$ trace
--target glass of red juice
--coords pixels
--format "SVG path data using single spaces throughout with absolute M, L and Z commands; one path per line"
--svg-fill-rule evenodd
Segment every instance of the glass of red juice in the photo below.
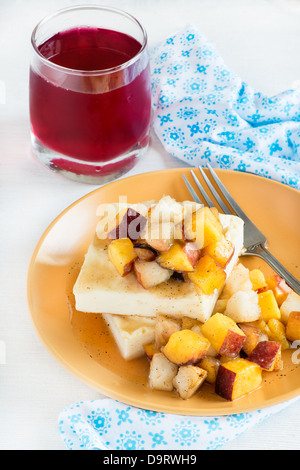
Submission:
M 146 31 L 139 21 L 129 14 L 114 8 L 91 5 L 63 9 L 44 19 L 37 25 L 32 34 L 32 54 L 30 70 L 30 115 L 32 146 L 35 156 L 47 167 L 72 179 L 93 184 L 102 184 L 113 180 L 130 171 L 148 148 L 151 117 L 151 90 L 149 56 Z

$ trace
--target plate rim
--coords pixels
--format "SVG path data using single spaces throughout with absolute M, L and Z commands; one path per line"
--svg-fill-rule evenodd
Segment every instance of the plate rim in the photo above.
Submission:
M 239 400 L 227 403 L 228 406 L 232 405 L 232 410 L 222 411 L 217 409 L 215 414 L 210 411 L 206 412 L 202 408 L 199 413 L 192 413 L 188 410 L 174 411 L 173 407 L 168 409 L 165 405 L 155 407 L 152 403 L 147 409 L 141 399 L 136 399 L 132 400 L 128 397 L 101 385 L 93 379 L 84 376 L 79 372 L 54 350 L 42 335 L 34 321 L 30 301 L 30 275 L 32 271 L 36 257 L 43 242 L 48 234 L 60 219 L 74 207 L 95 194 L 95 193 L 100 192 L 109 186 L 116 185 L 124 180 L 128 180 L 145 177 L 145 175 L 161 174 L 166 173 L 177 173 L 180 169 L 184 173 L 198 168 L 197 167 L 180 167 L 144 172 L 129 176 L 120 178 L 114 181 L 107 183 L 88 192 L 70 204 L 57 215 L 48 225 L 42 233 L 31 255 L 27 270 L 26 287 L 26 296 L 28 313 L 33 327 L 38 337 L 42 344 L 51 356 L 63 367 L 66 372 L 70 373 L 81 382 L 98 392 L 103 394 L 107 398 L 111 398 L 128 405 L 163 413 L 186 416 L 223 416 L 246 412 L 251 412 L 281 404 L 294 398 L 300 396 L 300 386 L 296 389 L 274 398 L 267 399 L 259 407 L 256 405 L 244 407 L 238 407 Z M 292 192 L 296 193 L 299 198 L 300 191 L 285 184 L 253 173 L 236 170 L 213 168 L 218 173 L 235 174 L 239 174 L 256 179 L 264 180 L 269 184 L 273 184 Z

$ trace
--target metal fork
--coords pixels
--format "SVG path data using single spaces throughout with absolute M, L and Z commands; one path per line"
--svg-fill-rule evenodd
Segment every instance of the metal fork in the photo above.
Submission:
M 286 283 L 296 292 L 300 295 L 300 283 L 266 248 L 267 239 L 266 238 L 242 210 L 230 194 L 223 184 L 220 179 L 210 165 L 208 163 L 207 167 L 220 192 L 228 203 L 230 208 L 225 204 L 207 176 L 201 167 L 198 167 L 205 181 L 213 196 L 225 214 L 236 215 L 244 221 L 244 244 L 245 250 L 242 254 L 242 256 L 250 256 L 254 255 L 260 257 L 270 265 L 275 272 L 285 279 Z M 215 205 L 206 192 L 196 176 L 193 170 L 190 170 L 193 178 L 204 200 L 209 207 L 214 207 Z M 194 201 L 202 204 L 201 200 L 185 176 L 186 175 L 182 175 L 188 189 Z

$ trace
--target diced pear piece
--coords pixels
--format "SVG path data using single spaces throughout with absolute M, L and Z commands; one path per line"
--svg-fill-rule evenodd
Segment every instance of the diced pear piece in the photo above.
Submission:
M 180 366 L 177 374 L 173 380 L 173 385 L 175 389 L 178 393 L 181 398 L 185 400 L 188 399 L 196 393 L 204 382 L 207 376 L 207 372 L 203 369 L 199 367 L 195 366 Z
M 280 307 L 281 320 L 286 324 L 287 324 L 290 313 L 294 311 L 300 312 L 300 295 L 299 295 L 293 291 L 291 292 L 290 292 L 285 300 Z
M 251 290 L 252 291 L 238 291 L 233 294 L 228 300 L 224 314 L 233 319 L 237 323 L 250 322 L 258 320 L 260 317 L 260 308 L 258 304 L 258 295 L 255 291 Z
M 287 339 L 293 342 L 294 341 L 299 341 L 300 339 L 300 311 L 294 311 L 289 314 L 288 320 L 286 328 L 286 333 Z
M 167 359 L 162 353 L 155 353 L 152 359 L 150 364 L 149 381 L 149 385 L 151 389 L 166 391 L 173 391 L 173 380 L 177 373 L 178 367 Z

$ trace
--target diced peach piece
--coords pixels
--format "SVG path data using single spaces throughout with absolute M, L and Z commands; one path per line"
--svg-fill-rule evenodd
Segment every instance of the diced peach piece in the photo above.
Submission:
M 236 357 L 242 349 L 246 339 L 246 335 L 233 320 L 220 313 L 216 313 L 206 321 L 202 327 L 202 334 L 206 337 L 217 352 L 221 355 L 229 357 Z
M 261 331 L 253 326 L 246 324 L 239 324 L 239 326 L 246 336 L 246 339 L 243 346 L 243 350 L 247 356 L 251 353 L 259 342 L 262 334 Z
M 258 300 L 259 306 L 261 310 L 261 315 L 263 319 L 267 322 L 271 319 L 274 318 L 280 320 L 281 317 L 279 308 L 272 290 L 268 290 L 258 294 L 259 299 Z
M 273 291 L 275 297 L 279 308 L 286 299 L 288 295 L 292 290 L 286 283 L 284 279 L 279 276 L 279 275 L 275 274 L 268 279 L 266 281 L 269 289 Z
M 154 355 L 157 351 L 154 343 L 151 343 L 143 345 L 143 350 L 144 348 L 145 353 L 149 359 L 152 359 Z
M 226 280 L 226 274 L 224 270 L 209 256 L 205 253 L 199 260 L 195 268 L 195 271 L 188 273 L 188 276 L 191 281 L 200 288 L 203 293 L 209 295 L 213 293 L 215 289 L 220 289 L 224 284 Z
M 208 246 L 210 244 L 221 240 L 223 235 L 223 228 L 219 220 L 214 214 L 208 207 L 203 207 L 204 213 L 204 247 Z
M 108 247 L 108 256 L 110 260 L 117 270 L 122 277 L 126 276 L 133 268 L 133 264 L 137 256 L 135 250 L 134 250 L 132 241 L 128 238 L 119 238 L 121 239 L 116 239 L 111 242 Z
M 184 272 L 193 272 L 194 268 L 189 259 L 189 258 L 184 250 L 184 246 L 179 243 L 174 243 L 169 249 L 168 251 L 162 253 L 157 257 L 157 261 L 162 268 L 168 269 L 173 271 Z
M 203 250 L 203 254 L 208 254 L 212 258 L 213 258 L 218 265 L 223 268 L 226 266 L 231 259 L 234 253 L 234 248 L 233 244 L 222 235 L 221 240 L 213 242 L 206 246 Z
M 284 324 L 279 320 L 275 319 L 270 319 L 272 320 L 269 320 L 267 325 L 269 329 L 270 333 L 269 334 L 269 339 L 272 341 L 276 341 L 280 343 L 281 343 L 281 349 L 282 351 L 290 348 L 290 345 L 287 339 L 286 334 L 286 328 Z
M 216 242 L 222 239 L 223 233 L 223 228 L 218 218 L 213 213 L 210 208 L 206 207 L 202 207 L 191 215 L 190 217 L 187 217 L 184 223 L 184 235 L 185 239 L 196 242 L 199 249 L 205 247 L 211 243 Z
M 208 350 L 210 346 L 210 342 L 205 337 L 201 336 L 194 332 L 190 330 L 180 330 L 180 331 L 173 333 L 170 337 L 167 343 L 163 349 L 163 352 L 168 359 L 173 363 L 179 365 L 185 365 L 194 364 L 200 361 L 206 355 Z
M 263 273 L 260 269 L 252 269 L 254 270 L 250 270 L 249 274 L 250 280 L 252 284 L 252 289 L 256 291 L 263 291 L 267 289 L 268 287 L 267 283 L 266 282 L 265 277 Z
M 288 320 L 286 328 L 286 335 L 288 339 L 289 340 L 293 342 L 294 341 L 300 340 L 300 311 L 294 311 L 289 314 Z
M 178 393 L 181 398 L 186 400 L 195 394 L 204 382 L 208 373 L 200 367 L 194 366 L 188 365 L 190 366 L 183 366 L 179 367 L 178 373 L 173 380 L 173 385 L 175 389 Z
M 216 381 L 217 376 L 219 367 L 220 367 L 220 361 L 216 358 L 209 356 L 206 357 L 200 361 L 199 366 L 207 372 L 206 381 L 206 382 L 210 384 L 214 384 Z
M 259 319 L 259 320 L 252 323 L 252 325 L 258 328 L 262 333 L 262 334 L 266 335 L 267 339 L 270 339 L 271 333 L 271 331 L 267 324 L 263 319 Z
M 238 358 L 220 366 L 218 372 L 215 388 L 215 392 L 224 399 L 231 401 L 235 400 L 257 389 L 262 384 L 262 370 L 259 366 L 244 359 Z
M 255 348 L 247 358 L 251 362 L 255 363 L 265 370 L 270 371 L 274 370 L 275 364 L 279 362 L 281 358 L 281 345 L 279 342 L 271 341 L 263 341 L 259 342 Z

